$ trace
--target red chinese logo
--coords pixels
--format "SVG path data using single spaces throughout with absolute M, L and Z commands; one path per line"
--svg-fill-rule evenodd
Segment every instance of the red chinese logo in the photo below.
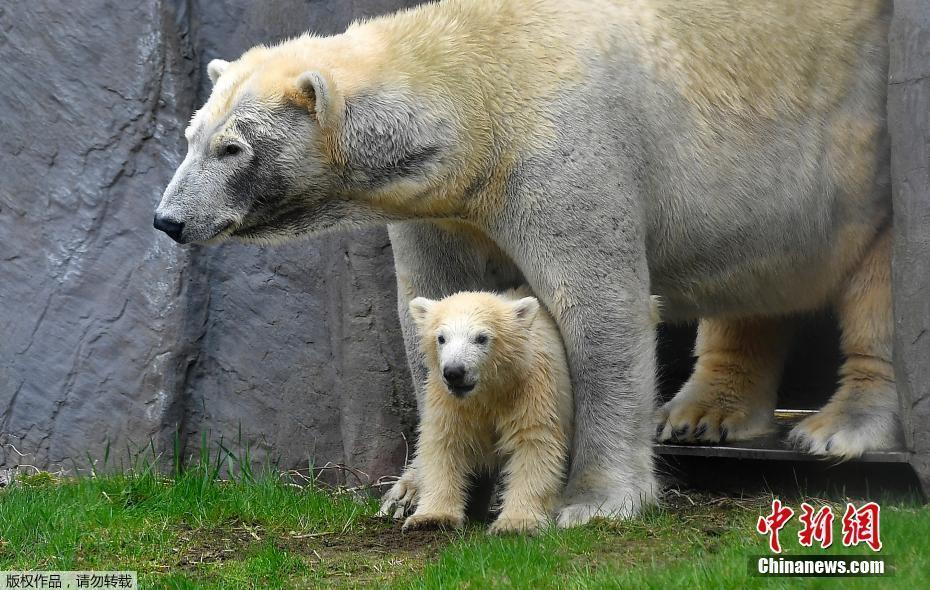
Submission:
M 802 546 L 811 547 L 815 540 L 819 542 L 821 547 L 825 549 L 832 545 L 833 539 L 833 526 L 834 516 L 830 506 L 823 506 L 819 511 L 815 512 L 812 506 L 805 502 L 801 504 L 802 514 L 798 517 L 803 526 L 798 535 L 799 541 Z
M 857 510 L 852 504 L 848 503 L 845 513 L 842 519 L 843 535 L 842 541 L 845 546 L 854 546 L 864 542 L 874 551 L 879 551 L 882 547 L 880 536 L 880 506 L 874 502 L 869 502 Z
M 879 551 L 882 547 L 880 536 L 880 506 L 874 502 L 869 502 L 857 509 L 853 504 L 848 503 L 842 519 L 842 545 L 849 547 L 865 543 L 874 551 Z M 799 544 L 806 547 L 812 547 L 815 541 L 819 543 L 821 548 L 827 549 L 833 542 L 833 531 L 834 515 L 831 506 L 823 506 L 817 511 L 809 504 L 803 501 L 799 518 L 802 526 L 798 534 Z M 772 552 L 781 553 L 779 534 L 795 513 L 791 508 L 783 505 L 779 499 L 773 499 L 771 513 L 758 519 L 756 529 L 761 534 L 769 536 L 769 545 Z
M 791 508 L 782 506 L 780 500 L 774 499 L 772 503 L 772 511 L 770 515 L 766 516 L 760 516 L 757 523 L 757 531 L 761 534 L 768 534 L 770 549 L 776 553 L 781 553 L 781 548 L 779 538 L 779 532 L 793 516 L 794 512 Z

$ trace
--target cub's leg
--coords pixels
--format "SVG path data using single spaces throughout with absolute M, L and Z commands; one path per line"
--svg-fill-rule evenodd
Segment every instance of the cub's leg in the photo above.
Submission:
M 841 347 L 846 359 L 840 370 L 840 387 L 819 413 L 806 419 L 792 430 L 790 437 L 796 444 L 814 454 L 832 456 L 844 459 L 854 458 L 869 450 L 893 448 L 900 440 L 899 406 L 892 363 L 893 327 L 891 292 L 891 228 L 880 235 L 867 253 L 861 265 L 844 285 L 836 305 L 842 332 Z
M 407 518 L 403 526 L 403 531 L 434 528 L 458 528 L 464 524 L 466 504 L 466 488 L 468 477 L 475 467 L 475 450 L 482 445 L 475 435 L 481 421 L 457 412 L 459 405 L 437 384 L 428 381 L 421 422 L 417 453 L 416 479 L 419 495 L 419 502 L 413 515 Z
M 789 331 L 784 323 L 774 319 L 753 318 L 744 320 L 704 319 L 699 324 L 695 352 L 698 358 L 693 374 L 679 392 L 657 412 L 657 439 L 661 441 L 710 443 L 746 439 L 772 431 L 774 427 L 773 413 L 776 403 L 777 391 L 786 351 Z
M 422 410 L 427 371 L 419 347 L 416 327 L 409 313 L 409 301 L 418 295 L 438 300 L 461 290 L 503 290 L 520 285 L 523 281 L 518 269 L 488 238 L 484 237 L 471 227 L 450 222 L 441 224 L 418 221 L 388 225 L 388 230 L 394 255 L 398 290 L 398 311 L 410 370 L 416 394 L 418 408 Z M 398 481 L 385 493 L 379 515 L 400 519 L 414 510 L 418 500 L 416 469 L 418 457 L 414 451 L 413 458 Z
M 505 466 L 505 485 L 500 514 L 488 531 L 495 534 L 516 533 L 533 533 L 548 522 L 552 515 L 563 484 L 567 457 L 567 445 L 557 445 L 551 436 L 539 436 L 531 432 L 525 432 L 515 435 L 521 440 Z
M 563 486 L 567 466 L 569 433 L 562 423 L 556 407 L 556 393 L 548 383 L 545 396 L 527 398 L 527 404 L 517 408 L 520 415 L 510 420 L 510 424 L 519 423 L 520 427 L 503 437 L 499 444 L 502 453 L 509 456 L 504 469 L 504 489 L 500 514 L 488 531 L 495 534 L 527 532 L 533 533 L 546 524 L 552 517 Z M 544 380 L 547 375 L 535 375 Z

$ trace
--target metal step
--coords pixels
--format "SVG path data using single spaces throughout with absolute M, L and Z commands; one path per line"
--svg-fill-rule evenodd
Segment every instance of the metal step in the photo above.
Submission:
M 787 443 L 787 435 L 791 428 L 802 419 L 817 412 L 814 410 L 799 410 L 777 409 L 775 415 L 777 430 L 772 434 L 744 441 L 719 444 L 681 444 L 657 443 L 654 447 L 657 454 L 664 456 L 691 456 L 786 461 L 819 461 L 835 463 L 837 459 L 820 457 L 799 451 Z M 853 462 L 874 463 L 909 463 L 911 453 L 902 448 L 892 450 L 867 452 Z

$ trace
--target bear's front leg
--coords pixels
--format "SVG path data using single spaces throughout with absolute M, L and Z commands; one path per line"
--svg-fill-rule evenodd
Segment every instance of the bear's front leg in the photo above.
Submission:
M 559 440 L 552 430 L 544 428 L 528 430 L 515 436 L 517 445 L 504 469 L 505 485 L 500 513 L 488 531 L 493 534 L 522 533 L 534 533 L 549 523 L 563 484 L 567 455 L 567 441 Z
M 560 293 L 563 303 L 573 302 L 562 308 L 559 321 L 571 369 L 575 401 L 575 429 L 570 473 L 557 521 L 560 528 L 584 524 L 594 517 L 625 518 L 637 515 L 643 507 L 654 502 L 658 488 L 653 471 L 652 437 L 653 433 L 652 418 L 654 407 L 655 336 L 650 314 L 648 294 L 637 296 L 634 301 L 617 298 L 573 298 L 567 293 Z
M 421 420 L 416 465 L 417 488 L 420 497 L 415 513 L 407 518 L 403 526 L 403 531 L 442 528 L 460 528 L 465 520 L 467 478 L 474 465 L 470 450 L 476 446 L 473 434 L 469 429 L 469 422 L 456 415 L 444 406 L 442 397 L 450 395 L 444 391 L 439 391 L 437 385 L 436 390 L 427 391 Z
M 575 402 L 575 427 L 569 476 L 557 522 L 562 528 L 582 524 L 594 517 L 628 518 L 639 513 L 644 505 L 653 503 L 658 489 L 653 469 L 653 416 L 655 408 L 655 331 L 651 306 L 643 214 L 636 197 L 617 188 L 636 184 L 632 181 L 625 182 L 617 160 L 604 160 L 606 152 L 573 153 L 571 161 L 562 161 L 560 152 L 554 161 L 542 160 L 537 167 L 527 167 L 512 184 L 512 194 L 493 230 L 527 277 L 529 284 L 557 321 L 567 354 Z
M 507 457 L 503 472 L 504 477 L 501 512 L 488 531 L 493 534 L 520 533 L 533 533 L 550 523 L 563 488 L 571 433 L 570 394 L 561 369 L 545 370 L 543 366 L 526 376 L 511 415 L 501 415 L 497 429 L 499 433 L 498 454 Z
M 413 530 L 458 528 L 464 525 L 466 503 L 465 494 L 468 466 L 466 458 L 466 450 L 461 440 L 441 440 L 436 435 L 428 434 L 429 428 L 423 428 L 420 439 L 420 455 L 416 473 L 418 490 L 420 497 L 416 510 L 404 523 L 402 530 L 406 532 Z

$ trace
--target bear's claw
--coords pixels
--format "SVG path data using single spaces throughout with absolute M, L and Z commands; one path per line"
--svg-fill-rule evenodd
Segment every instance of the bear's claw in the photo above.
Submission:
M 864 452 L 892 448 L 900 442 L 902 434 L 897 414 L 897 400 L 886 394 L 884 401 L 879 394 L 871 397 L 865 396 L 840 397 L 829 402 L 820 412 L 806 418 L 791 430 L 788 439 L 794 446 L 812 454 L 846 460 L 861 456 Z
M 464 519 L 453 515 L 427 513 L 429 514 L 415 514 L 407 518 L 402 528 L 402 532 L 408 532 L 416 530 L 447 530 L 461 528 L 464 523 Z
M 418 490 L 414 470 L 411 466 L 384 495 L 382 504 L 377 515 L 381 517 L 387 517 L 398 520 L 411 513 L 415 510 L 418 500 Z
M 535 517 L 531 515 L 522 517 L 500 517 L 492 523 L 488 530 L 489 534 L 501 535 L 510 534 L 536 534 L 546 523 L 545 517 Z

